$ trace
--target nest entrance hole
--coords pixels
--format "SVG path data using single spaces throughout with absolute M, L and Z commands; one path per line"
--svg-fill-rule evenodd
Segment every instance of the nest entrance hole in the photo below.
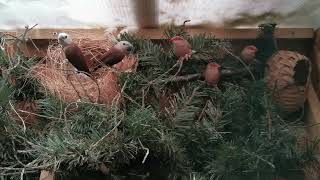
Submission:
M 294 70 L 295 72 L 293 77 L 296 85 L 301 86 L 305 86 L 307 84 L 309 73 L 309 69 L 310 63 L 306 60 L 301 60 L 297 62 L 294 68 Z

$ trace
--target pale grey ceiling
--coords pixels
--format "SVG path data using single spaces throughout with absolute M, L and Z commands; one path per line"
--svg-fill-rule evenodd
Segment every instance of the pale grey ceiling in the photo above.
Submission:
M 6 0 L 0 0 L 0 29 L 10 29 L 19 28 L 37 23 L 39 28 L 84 28 L 126 26 L 136 26 L 140 25 L 147 26 L 152 26 L 165 23 L 172 23 L 180 24 L 187 19 L 191 20 L 190 24 L 205 24 L 215 26 L 242 27 L 249 27 L 254 26 L 258 23 L 266 21 L 265 19 L 274 20 L 284 27 L 313 27 L 315 28 L 320 26 L 320 0 L 270 0 L 266 1 L 262 0 L 89 0 Z

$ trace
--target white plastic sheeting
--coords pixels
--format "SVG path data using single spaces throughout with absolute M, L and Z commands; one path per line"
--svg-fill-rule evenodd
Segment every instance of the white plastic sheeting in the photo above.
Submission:
M 258 23 L 264 21 L 267 17 L 271 17 L 283 27 L 320 27 L 320 0 L 219 0 L 158 0 L 158 11 L 160 24 L 173 22 L 180 25 L 184 20 L 191 19 L 190 24 L 209 24 L 217 26 L 236 26 L 241 27 L 254 26 Z M 121 25 L 132 26 L 136 26 L 133 6 L 134 0 L 0 0 L 0 29 L 9 29 L 22 28 L 26 25 L 40 24 L 37 28 L 85 28 L 108 27 L 113 27 Z

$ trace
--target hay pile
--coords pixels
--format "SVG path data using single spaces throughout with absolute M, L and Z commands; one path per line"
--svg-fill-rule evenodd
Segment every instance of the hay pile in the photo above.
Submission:
M 112 67 L 104 67 L 99 69 L 93 73 L 93 78 L 88 77 L 81 73 L 76 73 L 75 69 L 66 59 L 63 51 L 60 45 L 59 46 L 56 42 L 48 47 L 47 54 L 44 60 L 44 63 L 40 63 L 33 68 L 33 75 L 42 85 L 47 91 L 65 102 L 72 102 L 80 100 L 86 100 L 91 102 L 104 104 L 108 106 L 114 104 L 114 103 L 119 104 L 122 96 L 121 93 L 121 89 L 118 82 L 118 76 L 120 72 L 134 72 L 137 66 L 137 57 L 134 55 L 129 55 L 120 62 Z M 92 69 L 99 63 L 97 57 L 109 50 L 114 45 L 109 37 L 104 40 L 94 40 L 86 38 L 75 40 L 74 41 L 80 47 L 88 61 L 89 68 Z M 82 37 L 86 37 L 84 34 Z

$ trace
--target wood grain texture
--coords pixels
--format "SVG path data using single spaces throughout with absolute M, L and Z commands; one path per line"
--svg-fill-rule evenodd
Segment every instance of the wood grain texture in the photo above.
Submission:
M 56 33 L 65 32 L 71 35 L 74 39 L 82 37 L 84 35 L 89 38 L 94 39 L 100 40 L 104 38 L 104 29 L 35 29 L 29 33 L 29 37 L 35 40 L 51 39 L 55 39 L 57 37 Z M 191 27 L 186 30 L 192 35 L 203 33 L 210 33 L 216 36 L 216 38 L 223 39 L 253 39 L 257 37 L 258 29 L 236 29 L 232 28 L 232 29 L 200 27 Z M 306 39 L 314 37 L 314 29 L 310 28 L 280 28 L 276 30 L 275 34 L 277 38 L 283 38 L 288 39 L 292 38 L 297 39 Z M 141 37 L 146 37 L 152 39 L 163 39 L 163 29 L 155 28 L 145 28 L 143 29 L 139 29 L 136 34 Z M 14 31 L 4 32 L 16 36 L 22 33 L 24 30 L 18 30 Z
M 314 36 L 313 54 L 314 71 L 312 75 L 313 75 L 313 81 L 315 90 L 318 96 L 320 95 L 320 29 L 319 29 L 315 31 Z
M 158 19 L 158 1 L 156 0 L 137 0 L 133 1 L 134 12 L 136 19 L 136 20 L 138 27 L 146 28 L 157 27 L 159 22 Z
M 308 89 L 308 94 L 307 100 L 308 98 L 308 104 L 307 113 L 306 122 L 308 126 L 306 130 L 307 130 L 310 138 L 310 140 L 319 138 L 320 134 L 320 102 L 318 97 L 314 89 L 313 85 L 310 85 Z

